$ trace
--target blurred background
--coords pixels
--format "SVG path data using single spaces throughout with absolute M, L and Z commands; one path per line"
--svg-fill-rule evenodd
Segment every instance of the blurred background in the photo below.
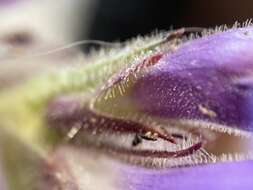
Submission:
M 122 1 L 118 0 L 56 0 L 52 1 L 48 0 L 0 0 L 1 4 L 0 15 L 0 33 L 8 33 L 18 31 L 24 33 L 25 29 L 28 32 L 38 34 L 42 37 L 46 38 L 50 41 L 64 41 L 69 42 L 77 40 L 92 39 L 107 41 L 122 41 L 140 35 L 148 34 L 156 30 L 167 30 L 173 28 L 185 27 L 189 26 L 210 27 L 226 24 L 231 25 L 237 21 L 242 22 L 253 17 L 253 0 L 186 0 L 129 0 Z
M 191 26 L 208 27 L 225 24 L 230 25 L 237 21 L 242 22 L 253 17 L 253 0 L 171 0 L 128 0 L 124 1 L 114 0 L 98 0 L 94 17 L 91 23 L 91 26 L 88 37 L 103 40 L 123 40 L 139 34 L 146 34 L 158 29 L 160 30 L 174 28 Z

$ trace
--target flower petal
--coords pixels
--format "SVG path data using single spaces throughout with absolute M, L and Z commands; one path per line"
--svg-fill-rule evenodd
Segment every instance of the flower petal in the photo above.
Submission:
M 253 176 L 252 172 L 253 168 L 253 160 L 249 161 L 226 163 L 212 164 L 200 166 L 191 167 L 187 168 L 174 168 L 159 171 L 157 170 L 145 169 L 137 168 L 131 167 L 133 168 L 128 167 L 121 169 L 122 175 L 122 180 L 120 181 L 122 189 L 127 190 L 151 190 L 155 189 L 164 190 L 204 190 L 202 189 L 209 190 L 222 190 L 226 189 L 241 190 L 251 190 L 253 186 Z
M 175 52 L 166 54 L 151 70 L 148 74 L 138 80 L 134 87 L 132 95 L 135 103 L 138 105 L 139 109 L 150 114 L 166 118 L 204 120 L 220 124 L 238 127 L 242 129 L 253 130 L 251 106 L 253 93 L 252 89 L 253 79 L 252 75 L 253 67 L 253 56 L 252 52 L 253 44 L 253 27 L 234 29 L 230 30 L 187 42 L 179 47 Z

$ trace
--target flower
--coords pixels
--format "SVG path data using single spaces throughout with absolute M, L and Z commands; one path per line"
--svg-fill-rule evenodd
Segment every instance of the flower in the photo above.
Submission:
M 160 59 L 147 75 L 141 78 L 134 87 L 133 95 L 140 109 L 156 115 L 168 118 L 205 120 L 247 130 L 252 130 L 252 87 L 253 55 L 251 50 L 253 46 L 253 27 L 247 27 L 249 28 L 232 29 L 225 32 L 221 32 L 195 40 L 187 42 L 179 47 L 175 52 L 166 54 Z
M 197 158 L 193 155 L 188 161 L 180 160 L 174 165 L 168 161 L 153 161 L 158 163 L 165 162 L 165 168 L 158 170 L 124 166 L 119 167 L 122 175 L 119 179 L 122 189 L 143 190 L 159 189 L 157 190 L 175 189 L 252 189 L 251 171 L 253 166 L 252 157 L 252 132 L 253 128 L 252 117 L 252 105 L 253 90 L 252 86 L 253 56 L 252 52 L 253 44 L 253 28 L 251 26 L 242 28 L 235 28 L 190 40 L 179 45 L 171 51 L 159 50 L 159 57 L 144 69 L 139 71 L 134 66 L 133 81 L 130 73 L 118 75 L 110 87 L 105 90 L 102 101 L 109 103 L 96 107 L 104 111 L 109 111 L 102 106 L 113 107 L 114 111 L 110 110 L 114 115 L 118 115 L 117 111 L 125 112 L 145 113 L 147 117 L 155 118 L 156 121 L 161 120 L 167 121 L 167 126 L 162 127 L 168 131 L 175 126 L 187 130 L 197 129 L 205 141 L 203 148 L 207 151 L 207 155 Z M 123 98 L 116 92 L 119 87 L 124 88 L 125 94 Z M 147 60 L 153 60 L 155 53 L 149 57 L 139 62 L 140 66 Z M 128 105 L 123 108 L 121 101 L 127 101 Z M 113 100 L 107 100 L 109 91 Z M 215 135 L 214 139 L 207 136 Z M 125 79 L 127 85 L 123 86 Z M 242 137 L 243 143 L 238 135 Z
M 138 41 L 120 50 L 113 50 L 89 64 L 45 72 L 36 76 L 32 76 L 23 83 L 15 85 L 10 89 L 6 88 L 0 95 L 1 150 L 3 151 L 3 162 L 8 172 L 7 180 L 11 188 L 24 187 L 30 182 L 37 188 L 80 189 L 118 189 L 122 190 L 209 189 L 252 189 L 253 185 L 251 171 L 253 166 L 252 157 L 253 153 L 252 124 L 252 85 L 253 55 L 251 51 L 253 44 L 253 26 L 240 27 L 222 31 L 214 31 L 210 34 L 187 39 L 183 29 L 170 33 L 167 38 L 159 37 L 143 40 L 142 45 L 138 46 Z M 38 171 L 39 175 L 28 176 L 29 171 Z M 22 167 L 17 161 L 22 160 Z M 23 171 L 27 175 L 20 175 Z

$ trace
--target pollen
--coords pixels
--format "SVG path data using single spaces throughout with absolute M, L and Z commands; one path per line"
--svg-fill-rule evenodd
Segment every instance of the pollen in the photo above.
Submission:
M 199 105 L 198 108 L 201 113 L 210 117 L 217 117 L 217 115 L 214 111 L 207 108 L 202 105 Z

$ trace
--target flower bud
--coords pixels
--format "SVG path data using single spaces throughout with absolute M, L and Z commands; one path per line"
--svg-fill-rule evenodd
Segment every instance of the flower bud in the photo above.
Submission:
M 150 70 L 147 74 L 137 80 L 133 88 L 131 95 L 134 102 L 141 111 L 164 118 L 174 119 L 199 120 L 216 123 L 251 131 L 253 130 L 252 116 L 253 94 L 253 79 L 252 75 L 253 67 L 253 27 L 247 27 L 245 28 L 233 29 L 197 39 L 188 41 L 180 46 L 174 52 L 164 53 L 162 57 Z

